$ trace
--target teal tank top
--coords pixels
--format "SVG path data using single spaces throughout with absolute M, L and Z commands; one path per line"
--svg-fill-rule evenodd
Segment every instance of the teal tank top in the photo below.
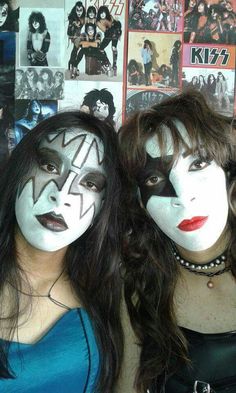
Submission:
M 90 319 L 84 309 L 73 309 L 65 313 L 41 339 L 34 344 L 24 344 L 15 342 L 11 342 L 8 357 L 11 368 L 15 375 L 15 379 L 0 379 L 0 393 L 94 393 L 99 371 L 99 353 Z

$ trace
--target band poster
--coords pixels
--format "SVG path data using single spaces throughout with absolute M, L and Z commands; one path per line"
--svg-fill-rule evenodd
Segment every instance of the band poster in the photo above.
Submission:
M 227 116 L 236 115 L 235 82 L 236 37 L 236 2 L 232 0 L 83 0 L 0 0 L 0 165 L 11 153 L 17 143 L 40 121 L 60 110 L 71 109 L 79 109 L 110 120 L 118 130 L 124 119 L 135 111 L 145 108 L 187 88 L 192 87 L 202 92 L 214 109 Z

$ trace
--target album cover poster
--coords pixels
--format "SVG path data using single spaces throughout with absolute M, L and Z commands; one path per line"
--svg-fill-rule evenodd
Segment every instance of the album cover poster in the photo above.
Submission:
M 36 2 L 32 8 L 27 8 L 21 7 L 20 12 L 19 35 L 19 66 L 44 67 L 64 67 L 64 8 L 42 8 L 39 2 L 36 8 Z
M 128 23 L 129 29 L 138 30 L 149 30 L 153 31 L 174 32 L 179 32 L 183 30 L 183 19 L 182 4 L 182 0 L 129 0 L 129 19 Z
M 121 82 L 123 75 L 124 47 L 125 25 L 126 2 L 121 0 L 103 0 L 86 0 L 77 2 L 70 0 L 65 0 L 65 20 L 66 18 L 65 28 L 67 36 L 65 55 L 66 62 L 65 66 L 67 69 L 65 76 L 67 80 L 84 80 Z
M 180 84 L 180 68 L 182 53 L 182 34 L 149 33 L 143 32 L 129 32 L 127 69 L 127 81 L 128 87 L 140 87 L 169 89 L 172 88 L 179 88 Z
M 46 67 L 39 68 L 31 67 L 25 67 L 16 69 L 15 76 L 15 99 L 21 99 L 58 100 L 64 98 L 64 70 L 54 68 L 50 69 Z
M 236 50 L 234 46 L 206 45 L 186 45 L 185 43 L 183 54 L 182 85 L 183 88 L 188 87 L 192 87 L 202 92 L 206 97 L 212 108 L 223 114 L 230 116 L 233 114 L 234 108 L 235 71 L 235 62 Z
M 182 71 L 183 75 L 183 89 L 187 87 L 191 87 L 199 91 L 204 94 L 209 104 L 214 110 L 227 116 L 232 116 L 234 111 L 234 93 L 235 75 L 234 70 L 229 69 L 215 68 L 199 68 L 183 67 Z
M 233 0 L 199 0 L 201 1 L 193 0 L 185 0 L 184 13 L 184 42 L 189 43 L 206 43 L 234 45 L 236 42 L 236 2 Z
M 101 119 L 106 119 L 111 121 L 117 130 L 122 122 L 122 83 L 102 82 L 96 82 L 98 83 L 83 81 L 85 82 L 77 81 L 65 81 L 64 100 L 58 101 L 59 110 L 70 109 L 79 109 L 92 114 Z
M 143 110 L 155 104 L 157 104 L 161 102 L 165 99 L 175 94 L 176 94 L 176 90 L 170 89 L 168 92 L 166 89 L 160 90 L 139 90 L 129 89 L 128 91 L 127 89 L 126 104 L 126 119 L 130 116 L 135 112 L 141 110 Z
M 17 0 L 1 0 L 0 3 L 0 32 L 13 31 L 17 32 L 19 28 L 19 1 Z
M 17 145 L 24 136 L 41 121 L 51 116 L 57 112 L 57 101 L 47 100 L 43 100 L 45 101 L 39 100 L 34 99 L 32 100 L 15 100 L 15 113 L 14 136 L 15 137 L 14 144 Z

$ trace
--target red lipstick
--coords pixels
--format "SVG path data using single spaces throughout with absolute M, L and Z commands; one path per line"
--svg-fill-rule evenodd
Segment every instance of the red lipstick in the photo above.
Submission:
M 188 220 L 184 220 L 177 226 L 180 230 L 188 232 L 188 231 L 192 231 L 196 230 L 200 228 L 204 225 L 208 218 L 208 216 L 197 216 Z

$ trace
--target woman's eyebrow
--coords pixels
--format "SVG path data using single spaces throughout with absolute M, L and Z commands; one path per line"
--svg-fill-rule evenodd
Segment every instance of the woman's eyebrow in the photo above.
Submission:
M 39 148 L 38 153 L 40 157 L 40 155 L 54 159 L 56 159 L 61 162 L 62 161 L 59 153 L 58 152 L 58 151 L 45 147 L 41 147 L 43 148 Z

